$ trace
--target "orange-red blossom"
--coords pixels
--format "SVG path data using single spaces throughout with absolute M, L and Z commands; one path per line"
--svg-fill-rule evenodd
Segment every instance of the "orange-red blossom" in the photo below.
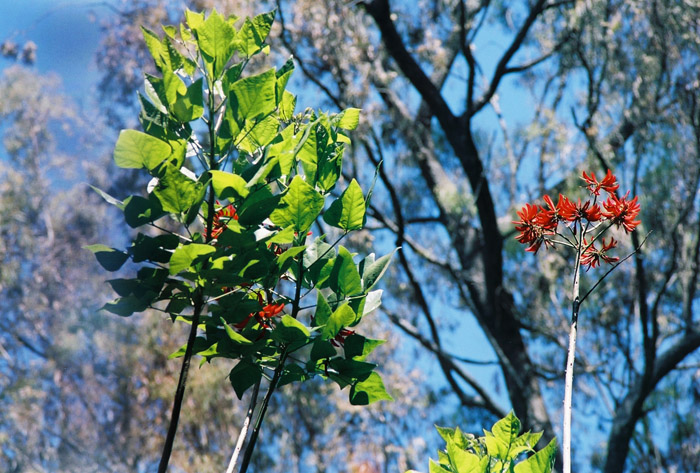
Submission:
M 629 192 L 620 198 L 614 193 L 619 187 L 616 178 L 609 169 L 604 178 L 598 181 L 593 173 L 583 172 L 582 177 L 592 200 L 582 202 L 580 198 L 576 202 L 560 194 L 556 206 L 549 195 L 543 195 L 546 206 L 539 206 L 527 203 L 521 210 L 516 212 L 520 220 L 513 221 L 519 234 L 515 236 L 517 241 L 528 246 L 526 251 L 536 253 L 542 245 L 553 247 L 554 243 L 550 238 L 558 233 L 557 228 L 560 222 L 571 225 L 575 233 L 577 225 L 587 225 L 591 223 L 606 221 L 617 227 L 621 227 L 628 233 L 632 232 L 641 222 L 636 219 L 640 211 L 640 207 L 637 196 L 628 201 Z M 589 246 L 584 238 L 584 249 L 580 263 L 589 267 L 597 267 L 601 261 L 612 264 L 620 259 L 607 255 L 607 251 L 617 246 L 617 241 L 611 238 L 607 245 L 603 239 L 603 248 L 599 250 L 593 245 Z M 602 190 L 608 192 L 608 198 L 600 205 L 596 202 Z

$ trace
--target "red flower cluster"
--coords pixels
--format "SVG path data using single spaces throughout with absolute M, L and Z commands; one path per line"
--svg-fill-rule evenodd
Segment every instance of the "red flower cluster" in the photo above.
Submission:
M 280 314 L 283 310 L 285 304 L 264 304 L 262 293 L 258 292 L 258 301 L 262 307 L 260 311 L 251 313 L 243 320 L 233 325 L 236 329 L 242 330 L 252 318 L 255 318 L 260 325 L 262 329 L 270 329 L 270 320 Z
M 570 225 L 575 235 L 578 224 L 582 226 L 601 221 L 606 221 L 624 229 L 628 233 L 633 231 L 641 222 L 635 219 L 641 210 L 636 197 L 628 201 L 629 192 L 622 197 L 618 197 L 615 192 L 619 187 L 616 177 L 608 170 L 604 178 L 598 181 L 593 173 L 583 172 L 582 177 L 592 198 L 584 202 L 579 199 L 575 202 L 560 194 L 556 206 L 549 195 L 542 196 L 546 206 L 527 204 L 517 213 L 520 220 L 514 222 L 515 228 L 519 233 L 516 237 L 517 241 L 528 246 L 526 251 L 537 252 L 543 244 L 552 246 L 554 242 L 550 238 L 558 233 L 557 228 L 560 221 Z M 583 240 L 585 249 L 582 256 L 582 264 L 592 267 L 598 266 L 601 260 L 609 264 L 619 260 L 615 257 L 608 256 L 606 252 L 616 246 L 617 242 L 613 238 L 607 245 L 603 240 L 603 248 L 599 250 Z M 608 198 L 600 204 L 596 203 L 602 190 L 608 193 Z
M 215 239 L 227 228 L 227 224 L 230 219 L 238 220 L 238 216 L 236 210 L 230 203 L 229 205 L 222 207 L 214 214 L 211 234 L 211 238 Z M 202 235 L 207 239 L 207 229 L 205 228 Z

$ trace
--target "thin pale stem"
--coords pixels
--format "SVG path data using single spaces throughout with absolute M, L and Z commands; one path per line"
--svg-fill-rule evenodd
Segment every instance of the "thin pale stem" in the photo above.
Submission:
M 567 357 L 565 381 L 564 409 L 563 430 L 563 473 L 571 473 L 571 437 L 572 407 L 573 377 L 575 361 L 575 352 L 577 332 L 577 325 L 580 303 L 579 299 L 580 267 L 580 262 L 582 254 L 582 240 L 583 236 L 581 235 L 578 240 L 579 242 L 575 268 L 572 296 L 573 301 L 572 308 L 572 316 L 569 337 L 569 344 Z M 581 229 L 582 234 L 585 230 Z
M 236 446 L 229 463 L 226 473 L 233 473 L 234 469 L 243 446 L 244 441 L 247 436 L 256 405 L 260 386 L 260 379 L 254 387 L 250 405 L 242 428 L 239 434 Z

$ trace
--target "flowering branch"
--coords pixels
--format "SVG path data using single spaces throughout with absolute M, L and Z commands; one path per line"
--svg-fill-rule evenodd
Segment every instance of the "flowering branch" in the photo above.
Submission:
M 528 245 L 526 251 L 536 253 L 542 245 L 550 247 L 562 244 L 576 249 L 576 254 L 572 292 L 572 311 L 566 367 L 565 382 L 563 431 L 563 473 L 571 473 L 571 431 L 573 376 L 579 311 L 582 303 L 614 269 L 638 251 L 648 236 L 644 240 L 634 251 L 621 260 L 616 256 L 611 256 L 608 252 L 617 247 L 618 241 L 611 237 L 608 242 L 601 236 L 613 226 L 623 229 L 627 233 L 631 233 L 641 222 L 636 219 L 640 210 L 637 197 L 628 200 L 629 192 L 620 198 L 616 193 L 619 186 L 615 177 L 609 169 L 604 178 L 598 181 L 593 173 L 589 175 L 584 170 L 582 177 L 589 192 L 589 200 L 582 202 L 580 198 L 576 202 L 560 194 L 556 206 L 549 195 L 542 196 L 546 206 L 538 206 L 527 203 L 517 214 L 520 220 L 513 222 L 519 234 L 515 237 L 520 243 Z M 612 266 L 594 285 L 584 296 L 580 298 L 580 270 L 583 265 L 587 271 L 600 265 L 606 263 Z M 559 223 L 564 223 L 571 234 L 571 239 L 558 231 Z M 608 198 L 599 205 L 597 202 L 601 191 L 607 192 Z M 595 247 L 595 242 L 601 238 L 602 248 Z M 603 228 L 595 222 L 608 222 Z M 565 242 L 555 239 L 556 235 L 563 238 Z M 595 234 L 587 237 L 590 232 Z

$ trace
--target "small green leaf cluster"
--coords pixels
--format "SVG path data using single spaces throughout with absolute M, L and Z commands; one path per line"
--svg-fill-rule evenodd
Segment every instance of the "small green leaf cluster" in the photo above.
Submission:
M 446 442 L 446 450 L 438 452 L 438 461 L 430 460 L 429 473 L 550 473 L 553 467 L 556 451 L 556 439 L 552 439 L 548 445 L 537 452 L 534 447 L 543 434 L 528 432 L 518 436 L 521 426 L 518 418 L 511 411 L 506 417 L 495 423 L 490 431 L 484 430 L 484 436 L 478 437 L 453 428 L 436 427 L 440 435 Z M 529 453 L 535 453 L 519 462 L 518 459 Z M 406 473 L 418 473 L 412 471 Z
M 349 387 L 352 404 L 364 404 L 391 398 L 367 356 L 383 341 L 370 339 L 354 332 L 361 319 L 380 305 L 381 291 L 374 288 L 390 262 L 391 254 L 375 259 L 373 253 L 360 261 L 338 242 L 349 232 L 364 228 L 368 199 L 355 179 L 341 192 L 333 193 L 341 175 L 344 150 L 350 140 L 346 133 L 358 126 L 359 109 L 349 109 L 334 115 L 307 109 L 295 115 L 296 97 L 285 88 L 295 67 L 291 58 L 281 67 L 245 74 L 252 57 L 270 50 L 265 41 L 274 19 L 274 11 L 243 20 L 213 12 L 207 16 L 188 11 L 183 25 L 164 27 L 164 38 L 144 28 L 144 38 L 160 75 L 145 75 L 145 95 L 139 94 L 141 130 L 122 130 L 115 147 L 114 160 L 119 167 L 146 170 L 152 178 L 144 195 L 131 195 L 122 201 L 96 189 L 105 200 L 123 211 L 127 225 L 140 231 L 125 251 L 98 244 L 89 247 L 105 270 L 117 271 L 129 260 L 142 265 L 134 278 L 118 278 L 109 282 L 119 297 L 103 309 L 124 317 L 153 307 L 168 313 L 173 320 L 193 324 L 198 333 L 190 349 L 206 361 L 222 357 L 238 361 L 229 378 L 238 397 L 273 371 L 280 385 L 319 376 Z M 313 237 L 310 228 L 320 218 L 342 236 L 330 243 L 324 235 Z M 185 356 L 187 344 L 170 356 Z

